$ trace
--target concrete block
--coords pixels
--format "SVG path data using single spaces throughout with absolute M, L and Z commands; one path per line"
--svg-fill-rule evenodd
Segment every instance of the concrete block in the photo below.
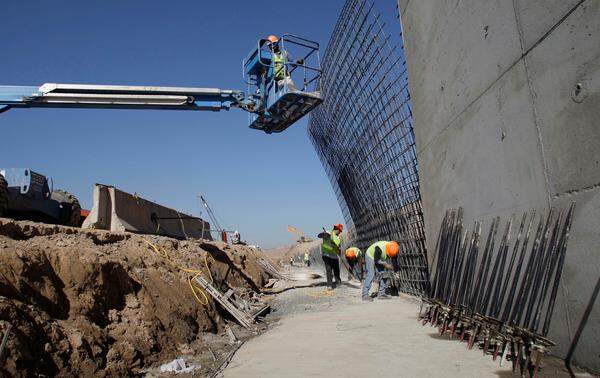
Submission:
M 198 218 L 192 218 L 188 215 L 119 190 L 111 186 L 96 184 L 94 188 L 92 209 L 81 228 L 102 229 L 120 233 L 125 231 L 146 234 L 152 234 L 168 236 L 178 238 L 194 238 L 211 239 L 210 224 Z
M 402 16 L 405 45 L 409 74 L 409 82 L 413 108 L 417 148 L 422 149 L 470 104 L 488 88 L 509 68 L 520 58 L 521 52 L 519 36 L 512 2 L 500 0 L 482 2 L 476 0 L 454 1 L 421 0 L 409 2 Z
M 600 0 L 585 2 L 575 11 L 526 57 L 530 78 L 535 94 L 535 102 L 548 173 L 550 188 L 553 195 L 589 188 L 600 184 L 600 14 Z M 581 90 L 577 90 L 577 84 L 581 84 Z
M 541 154 L 536 149 L 538 137 L 533 120 L 533 111 L 523 62 L 515 66 L 483 96 L 479 99 L 445 131 L 439 135 L 418 154 L 420 181 L 429 251 L 434 251 L 435 243 L 444 212 L 451 207 L 464 206 L 467 225 L 472 221 L 503 210 L 508 213 L 516 210 L 546 205 L 547 199 Z
M 514 0 L 514 6 L 523 42 L 523 50 L 527 51 L 568 13 L 580 0 Z

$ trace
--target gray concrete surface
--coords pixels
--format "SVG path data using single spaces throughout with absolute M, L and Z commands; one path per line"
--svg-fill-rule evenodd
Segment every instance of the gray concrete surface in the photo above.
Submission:
M 142 198 L 136 195 L 129 194 L 111 186 L 96 184 L 94 188 L 92 210 L 83 223 L 82 228 L 109 230 L 115 232 L 122 232 L 126 231 L 138 233 L 163 235 L 178 238 L 201 238 L 211 240 L 210 227 L 209 223 L 197 218 L 190 219 L 191 216 Z
M 413 111 L 428 248 L 433 251 L 440 223 L 447 208 L 464 206 L 466 225 L 476 219 L 488 219 L 494 216 L 506 216 L 535 208 L 542 210 L 552 206 L 568 206 L 571 201 L 578 201 L 561 288 L 549 337 L 558 342 L 556 353 L 565 356 L 599 274 L 600 252 L 600 0 L 551 0 L 475 1 L 399 0 Z M 575 360 L 585 366 L 600 371 L 600 305 L 596 303 L 575 355 Z
M 420 305 L 412 298 L 403 297 L 366 303 L 360 301 L 359 287 L 344 286 L 339 290 L 329 292 L 320 287 L 294 290 L 280 294 L 272 304 L 276 310 L 271 316 L 277 321 L 266 333 L 249 341 L 240 348 L 224 372 L 224 377 L 467 377 L 512 376 L 509 363 L 502 367 L 489 356 L 484 357 L 479 350 L 467 350 L 464 343 L 439 336 L 435 329 L 428 326 L 423 327 L 416 319 Z M 567 372 L 555 358 L 545 358 L 540 376 L 567 377 Z

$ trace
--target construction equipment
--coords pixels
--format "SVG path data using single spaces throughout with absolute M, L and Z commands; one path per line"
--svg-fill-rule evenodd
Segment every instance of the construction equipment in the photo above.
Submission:
M 300 243 L 305 243 L 310 242 L 313 240 L 312 239 L 306 236 L 303 231 L 300 230 L 288 224 L 287 228 L 288 232 L 289 232 L 297 236 L 298 236 L 297 242 Z
M 527 370 L 531 376 L 537 376 L 542 355 L 547 353 L 555 344 L 547 337 L 563 268 L 570 229 L 574 213 L 574 201 L 567 211 L 556 212 L 552 207 L 546 216 L 540 216 L 538 225 L 531 247 L 529 242 L 535 217 L 534 211 L 527 222 L 527 212 L 522 216 L 515 241 L 509 253 L 513 217 L 506 223 L 499 246 L 494 250 L 495 239 L 500 226 L 500 217 L 492 220 L 481 259 L 478 258 L 481 222 L 476 222 L 470 235 L 462 227 L 462 209 L 448 211 L 442 223 L 437 245 L 436 268 L 431 284 L 432 290 L 422 301 L 428 307 L 421 317 L 424 325 L 428 323 L 439 328 L 440 335 L 448 333 L 451 338 L 456 334 L 460 334 L 459 341 L 467 341 L 470 350 L 476 342 L 480 344 L 484 354 L 491 354 L 494 361 L 500 356 L 500 364 L 507 358 L 512 362 L 513 371 L 519 366 L 522 376 Z M 525 264 L 525 254 L 529 247 L 530 251 Z M 480 261 L 478 270 L 475 264 Z M 493 254 L 495 258 L 491 265 Z
M 47 177 L 27 168 L 0 168 L 0 216 L 10 215 L 19 218 L 77 227 L 80 226 L 81 208 L 79 202 L 75 196 L 63 190 L 53 190 Z
M 228 234 L 232 234 L 232 239 L 231 237 L 232 244 L 239 244 L 246 245 L 247 243 L 241 240 L 241 235 L 236 229 L 235 231 L 225 230 L 221 225 L 212 209 L 208 204 L 202 194 L 198 194 L 198 198 L 200 199 L 208 214 L 212 223 L 216 228 L 208 231 L 216 231 L 219 235 L 221 240 L 226 243 L 228 242 Z
M 261 38 L 243 62 L 243 78 L 251 94 L 246 94 L 242 91 L 210 88 L 135 86 L 62 84 L 48 83 L 39 86 L 0 86 L 0 113 L 11 108 L 91 108 L 219 111 L 237 107 L 250 113 L 250 128 L 261 130 L 268 134 L 281 132 L 308 113 L 322 102 L 322 97 L 316 88 L 321 72 L 319 56 L 319 43 L 286 33 L 275 44 Z M 273 54 L 275 50 L 283 52 L 281 64 L 285 67 L 286 76 L 284 80 L 275 80 Z M 293 76 L 297 83 L 302 83 L 299 90 L 294 82 Z M 291 61 L 291 56 L 297 57 L 296 61 Z

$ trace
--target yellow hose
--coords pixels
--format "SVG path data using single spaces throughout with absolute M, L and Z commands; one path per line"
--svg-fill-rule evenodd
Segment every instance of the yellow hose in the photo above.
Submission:
M 195 298 L 198 302 L 204 306 L 208 305 L 209 301 L 207 296 L 203 289 L 198 287 L 194 285 L 194 281 L 196 277 L 200 276 L 203 272 L 197 269 L 192 269 L 186 268 L 176 264 L 171 258 L 168 253 L 166 249 L 155 245 L 146 239 L 142 238 L 143 241 L 148 244 L 155 253 L 168 261 L 172 265 L 176 268 L 180 270 L 191 274 L 188 277 L 188 284 Z M 206 267 L 207 270 L 212 283 L 214 283 L 212 275 L 207 262 L 207 253 L 204 258 Z M 197 293 L 201 293 L 204 298 L 204 302 L 199 298 Z

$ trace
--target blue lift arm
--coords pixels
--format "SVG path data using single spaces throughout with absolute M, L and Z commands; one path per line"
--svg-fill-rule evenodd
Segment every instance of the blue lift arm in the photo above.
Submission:
M 61 108 L 101 108 L 158 109 L 215 111 L 228 110 L 232 105 L 249 111 L 253 110 L 254 101 L 246 99 L 245 94 L 239 91 L 210 88 L 175 87 L 129 86 L 62 84 L 48 83 L 39 87 L 25 86 L 0 86 L 0 106 L 4 106 L 3 110 L 14 108 L 48 107 Z
M 246 95 L 243 91 L 212 88 L 133 86 L 46 83 L 41 86 L 0 86 L 0 113 L 13 108 L 90 108 L 219 111 L 237 107 L 250 113 L 249 122 L 251 128 L 263 131 L 268 134 L 281 132 L 311 111 L 323 101 L 319 90 L 310 91 L 309 86 L 315 87 L 321 74 L 320 63 L 318 56 L 319 44 L 293 35 L 284 34 L 277 43 L 268 44 L 262 38 L 243 62 L 244 72 L 244 79 L 253 93 Z M 294 52 L 299 59 L 295 62 L 284 60 L 286 79 L 275 80 L 273 53 L 274 49 L 285 52 L 284 57 L 294 46 L 300 49 Z M 298 85 L 291 79 L 294 73 L 303 73 L 303 76 L 298 75 Z M 307 63 L 310 57 L 316 57 L 316 65 L 311 65 Z

